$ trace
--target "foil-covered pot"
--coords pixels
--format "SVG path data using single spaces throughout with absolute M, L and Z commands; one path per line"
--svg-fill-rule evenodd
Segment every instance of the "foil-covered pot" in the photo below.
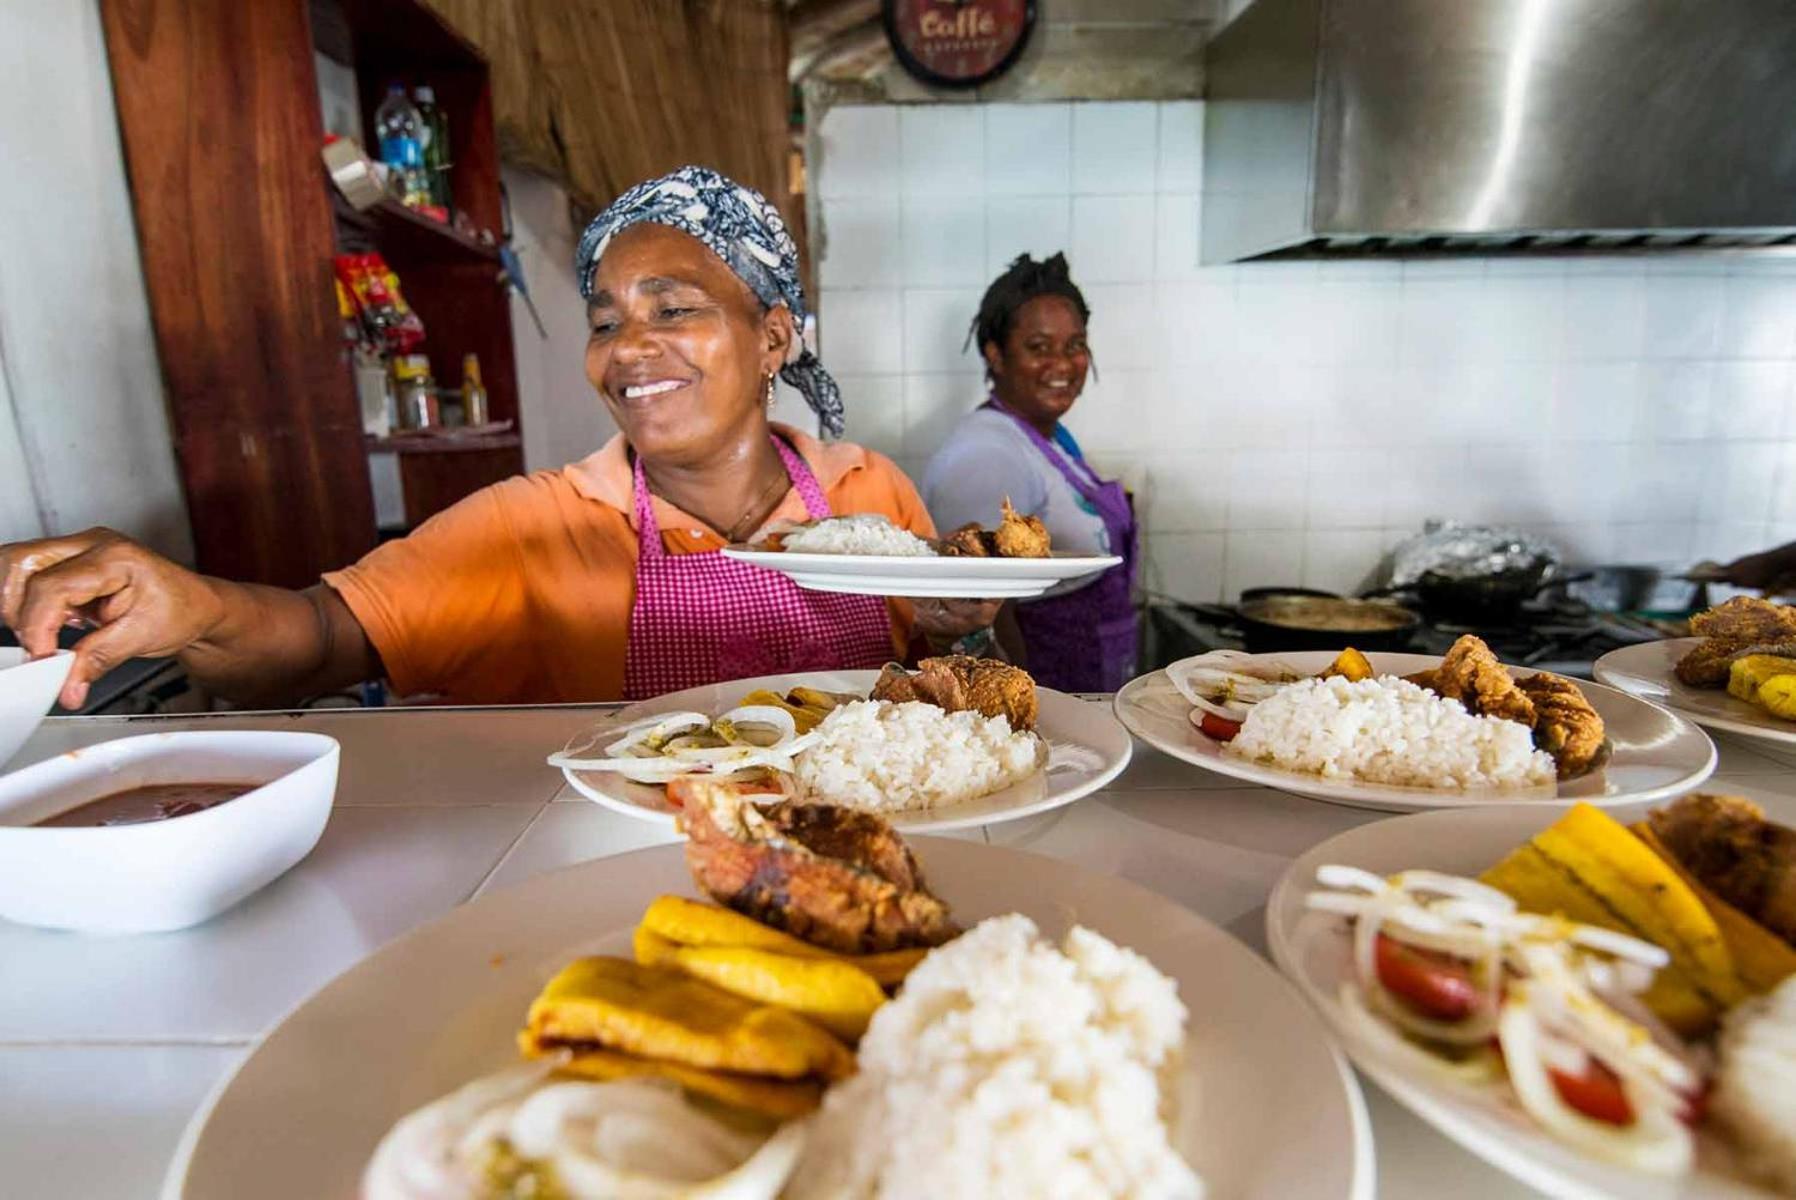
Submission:
M 1390 584 L 1399 589 L 1419 582 L 1425 575 L 1448 580 L 1467 580 L 1495 576 L 1532 576 L 1542 579 L 1550 577 L 1562 562 L 1559 553 L 1549 542 L 1513 527 L 1464 525 L 1454 522 L 1430 522 L 1425 531 L 1404 541 L 1393 551 Z

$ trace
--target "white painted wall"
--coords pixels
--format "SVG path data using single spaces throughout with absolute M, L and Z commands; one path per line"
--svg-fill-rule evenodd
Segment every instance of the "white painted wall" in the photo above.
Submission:
M 192 561 L 190 530 L 173 458 L 164 396 L 142 277 L 97 4 L 92 0 L 0 4 L 0 137 L 7 168 L 0 176 L 0 542 L 109 524 L 181 560 Z
M 822 355 L 848 396 L 849 437 L 894 455 L 916 477 L 953 423 L 982 398 L 979 362 L 960 346 L 985 285 L 1017 253 L 1065 250 L 1093 311 L 1091 336 L 1102 379 L 1090 384 L 1067 422 L 1100 465 L 1131 482 L 1145 518 L 1149 586 L 1190 601 L 1214 601 L 1259 583 L 1354 588 L 1383 552 L 1430 517 L 1519 523 L 1553 537 L 1574 561 L 1652 563 L 1678 568 L 1796 538 L 1796 258 L 1757 255 L 1196 265 L 1201 196 L 1201 102 L 836 107 L 825 116 L 811 176 L 821 197 Z
M 549 336 L 541 338 L 523 301 L 512 296 L 512 326 L 518 364 L 522 432 L 526 470 L 551 469 L 582 458 L 610 438 L 616 428 L 584 375 L 584 355 L 588 334 L 584 304 L 573 279 L 573 256 L 580 230 L 573 227 L 566 195 L 557 184 L 537 174 L 507 167 L 502 176 L 510 200 L 514 242 L 529 289 Z

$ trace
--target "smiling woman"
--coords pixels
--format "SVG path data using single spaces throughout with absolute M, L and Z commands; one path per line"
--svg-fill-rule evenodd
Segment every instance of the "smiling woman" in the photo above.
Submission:
M 598 216 L 583 236 L 575 264 L 591 320 L 586 375 L 621 431 L 608 445 L 574 464 L 490 486 L 303 593 L 200 577 L 106 530 L 0 548 L 0 610 L 29 650 L 47 653 L 63 623 L 77 616 L 100 627 L 81 642 L 64 702 L 78 705 L 87 681 L 127 656 L 177 654 L 199 684 L 234 699 L 286 700 L 386 674 L 401 694 L 438 694 L 468 704 L 635 699 L 720 680 L 791 671 L 872 667 L 909 656 L 914 632 L 942 642 L 990 623 L 996 604 L 888 600 L 802 591 L 784 577 L 728 560 L 719 551 L 775 520 L 810 520 L 838 513 L 876 513 L 925 538 L 935 531 L 914 487 L 888 459 L 845 442 L 825 443 L 767 419 L 777 376 L 799 390 L 832 436 L 844 427 L 838 388 L 798 336 L 805 312 L 796 249 L 777 212 L 761 195 L 705 168 L 688 167 L 631 189 Z
M 983 357 L 991 393 L 985 403 L 961 421 L 925 471 L 924 491 L 932 517 L 944 529 L 995 522 L 1004 502 L 1045 524 L 1055 550 L 1084 554 L 1117 554 L 1125 560 L 1099 577 L 1015 606 L 1014 617 L 1021 639 L 1020 655 L 1040 683 L 1064 691 L 1115 691 L 1134 674 L 1138 626 L 1132 595 L 1137 537 L 1132 501 L 1120 483 L 1100 479 L 1061 420 L 1080 396 L 1093 361 L 1086 330 L 1090 312 L 1061 253 L 1040 262 L 1024 254 L 989 286 L 968 335 Z

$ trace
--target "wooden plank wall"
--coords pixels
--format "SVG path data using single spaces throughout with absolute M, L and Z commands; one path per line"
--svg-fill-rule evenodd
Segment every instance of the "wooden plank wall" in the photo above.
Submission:
M 375 525 L 362 428 L 340 336 L 331 267 L 334 239 L 319 155 L 322 134 L 305 0 L 100 0 L 145 274 L 200 570 L 235 578 L 297 587 L 357 557 L 373 545 Z

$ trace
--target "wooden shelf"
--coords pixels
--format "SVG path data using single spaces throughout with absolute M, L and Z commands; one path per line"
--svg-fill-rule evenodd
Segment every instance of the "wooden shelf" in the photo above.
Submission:
M 408 208 L 393 198 L 384 198 L 368 210 L 356 210 L 333 189 L 333 205 L 340 225 L 359 231 L 392 263 L 411 263 L 423 260 L 453 260 L 491 263 L 497 272 L 500 260 L 497 248 L 470 237 L 446 223 L 437 221 Z
M 460 453 L 521 448 L 521 436 L 515 432 L 505 433 L 459 436 L 451 434 L 429 435 L 367 436 L 367 445 L 370 452 L 406 455 Z

